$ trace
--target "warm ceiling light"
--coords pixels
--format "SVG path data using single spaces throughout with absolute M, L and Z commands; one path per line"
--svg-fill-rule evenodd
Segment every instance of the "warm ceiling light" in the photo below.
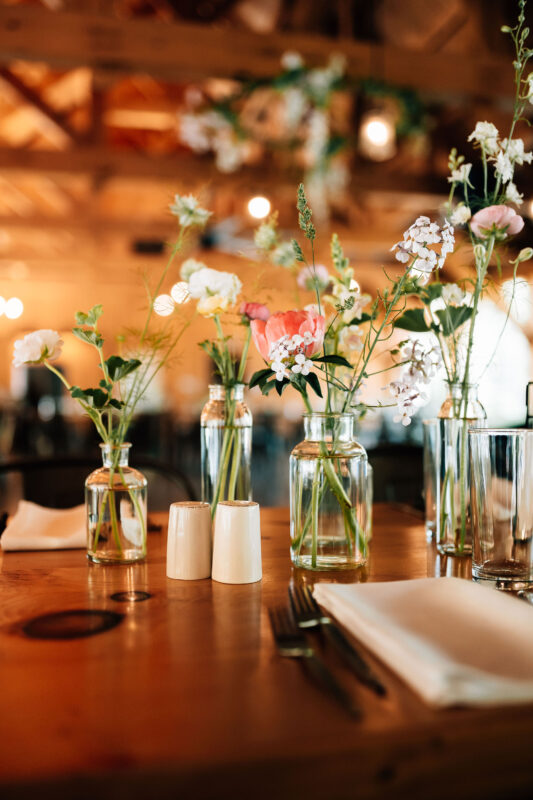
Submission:
M 12 297 L 5 303 L 5 307 L 4 312 L 7 318 L 11 319 L 15 319 L 19 318 L 22 314 L 24 309 L 24 305 L 20 299 L 16 297 Z
M 386 113 L 374 110 L 363 115 L 359 132 L 359 148 L 362 154 L 368 158 L 377 161 L 383 161 L 392 158 L 396 151 L 396 139 L 395 126 L 393 120 Z
M 153 305 L 154 312 L 160 316 L 168 316 L 172 314 L 174 310 L 174 302 L 171 296 L 167 294 L 162 294 L 155 298 Z
M 248 210 L 251 216 L 257 219 L 263 219 L 270 213 L 271 207 L 270 201 L 265 196 L 255 196 L 248 201 Z
M 182 304 L 186 302 L 190 297 L 188 285 L 186 282 L 182 281 L 175 284 L 171 287 L 170 293 L 172 300 L 177 304 Z

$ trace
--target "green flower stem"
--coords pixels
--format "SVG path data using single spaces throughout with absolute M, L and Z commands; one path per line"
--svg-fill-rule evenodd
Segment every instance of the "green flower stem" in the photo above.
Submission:
M 251 340 L 251 327 L 252 326 L 248 325 L 247 336 L 244 345 L 241 357 L 237 378 L 237 383 L 242 383 L 243 381 L 247 358 L 250 344 Z
M 319 489 L 320 485 L 321 461 L 318 458 L 315 467 L 315 472 L 312 485 L 311 506 L 312 538 L 312 544 L 311 563 L 313 568 L 316 568 L 317 562 L 318 536 L 318 522 L 319 508 L 321 500 L 321 493 Z
M 216 480 L 215 489 L 211 505 L 211 514 L 213 518 L 227 479 L 227 475 L 234 437 L 236 432 L 234 426 L 235 408 L 236 404 L 233 396 L 229 396 L 232 390 L 230 387 L 226 387 L 226 418 L 224 434 L 218 471 Z M 234 461 L 237 458 L 234 452 Z
M 228 486 L 228 500 L 234 501 L 235 497 L 235 492 L 238 472 L 240 466 L 239 461 L 240 461 L 239 457 L 241 440 L 241 431 L 238 429 L 234 429 L 233 442 L 233 457 L 231 460 L 231 468 Z
M 93 544 L 93 549 L 96 550 L 98 543 L 100 535 L 101 527 L 108 499 L 109 494 L 109 490 L 105 490 L 102 502 L 100 508 L 96 528 Z
M 141 529 L 143 546 L 143 553 L 146 554 L 147 544 L 147 534 L 144 515 L 134 490 L 127 486 L 122 468 L 118 465 L 118 470 L 124 486 L 127 490 L 136 512 L 141 525 Z
M 119 555 L 122 556 L 122 545 L 120 539 L 120 534 L 118 528 L 118 522 L 116 510 L 114 488 L 113 489 L 114 468 L 111 466 L 109 477 L 109 506 L 112 532 Z

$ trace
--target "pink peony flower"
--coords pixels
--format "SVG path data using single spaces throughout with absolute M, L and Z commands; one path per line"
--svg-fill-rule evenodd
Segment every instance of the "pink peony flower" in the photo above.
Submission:
M 315 311 L 293 310 L 291 311 L 273 313 L 266 322 L 260 319 L 252 320 L 251 325 L 252 335 L 255 345 L 265 361 L 269 361 L 272 347 L 284 336 L 292 337 L 298 335 L 306 340 L 311 339 L 310 343 L 305 343 L 301 350 L 307 358 L 321 351 L 325 332 L 325 318 Z
M 471 218 L 470 225 L 473 232 L 478 238 L 485 238 L 494 226 L 506 235 L 514 235 L 520 232 L 524 226 L 524 220 L 515 210 L 505 205 L 501 204 L 487 207 L 479 211 Z
M 265 321 L 269 319 L 270 313 L 268 309 L 264 304 L 253 302 L 243 302 L 240 307 L 240 314 L 247 317 L 250 320 L 260 320 Z

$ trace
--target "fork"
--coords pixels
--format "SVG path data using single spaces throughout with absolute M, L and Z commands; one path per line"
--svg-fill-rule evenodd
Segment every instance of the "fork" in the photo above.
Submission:
M 352 698 L 314 651 L 303 632 L 297 626 L 288 609 L 282 606 L 278 606 L 269 609 L 269 617 L 273 635 L 279 653 L 283 656 L 300 658 L 314 679 L 321 684 L 332 697 L 353 717 L 359 719 L 361 715 L 361 711 Z
M 359 681 L 373 690 L 378 696 L 386 696 L 387 690 L 365 660 L 334 622 L 331 617 L 324 613 L 316 601 L 308 586 L 289 586 L 289 598 L 296 622 L 300 628 L 322 628 L 329 640 L 337 649 L 351 667 Z

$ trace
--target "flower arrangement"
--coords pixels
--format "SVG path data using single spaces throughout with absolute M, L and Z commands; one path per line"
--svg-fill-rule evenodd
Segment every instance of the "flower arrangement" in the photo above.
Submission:
M 127 433 L 138 405 L 155 377 L 169 359 L 189 324 L 185 321 L 176 332 L 170 315 L 165 323 L 154 328 L 154 312 L 161 303 L 171 303 L 170 312 L 186 298 L 179 283 L 173 287 L 173 293 L 178 300 L 159 293 L 177 254 L 182 248 L 187 234 L 192 228 L 204 226 L 210 215 L 193 196 L 176 195 L 169 211 L 179 219 L 179 233 L 171 247 L 168 259 L 153 287 L 145 276 L 144 280 L 148 300 L 145 322 L 141 330 L 118 338 L 122 348 L 127 348 L 129 355 L 113 354 L 106 356 L 104 339 L 99 329 L 99 322 L 103 312 L 102 305 L 96 305 L 87 312 L 78 312 L 75 316 L 76 324 L 72 332 L 80 340 L 95 350 L 102 377 L 97 387 L 82 388 L 71 384 L 53 363 L 61 356 L 63 341 L 58 332 L 51 330 L 35 331 L 14 343 L 14 366 L 32 366 L 43 365 L 60 379 L 73 399 L 75 399 L 93 423 L 102 441 L 103 447 L 111 453 L 108 490 L 104 492 L 95 526 L 93 548 L 97 548 L 108 518 L 111 533 L 120 555 L 122 547 L 118 521 L 119 515 L 115 507 L 116 473 L 120 475 L 122 488 L 129 496 L 142 529 L 141 538 L 144 550 L 146 546 L 146 509 L 141 508 L 135 492 L 130 489 L 125 480 L 120 460 Z
M 187 294 L 197 301 L 196 310 L 202 316 L 213 320 L 216 334 L 214 338 L 201 341 L 200 345 L 212 361 L 223 388 L 223 415 L 214 417 L 207 414 L 202 415 L 202 498 L 210 503 L 213 516 L 220 500 L 250 499 L 249 467 L 251 436 L 246 436 L 243 417 L 238 413 L 251 337 L 250 321 L 267 319 L 269 315 L 268 309 L 260 303 L 237 303 L 243 285 L 235 274 L 209 268 L 202 262 L 189 259 L 182 264 L 181 273 Z M 241 357 L 236 361 L 232 351 L 233 339 L 224 332 L 225 320 L 245 330 Z
M 251 325 L 252 339 L 267 365 L 252 376 L 249 387 L 259 386 L 264 395 L 275 389 L 280 396 L 289 385 L 300 393 L 308 416 L 313 414 L 309 391 L 323 399 L 325 412 L 331 418 L 364 414 L 369 408 L 398 405 L 397 420 L 409 425 L 412 414 L 426 399 L 424 388 L 436 373 L 440 361 L 436 349 L 419 341 L 402 342 L 399 347 L 387 347 L 390 357 L 388 366 L 372 369 L 374 360 L 390 338 L 394 324 L 405 310 L 405 299 L 419 282 L 427 282 L 433 270 L 441 268 L 454 245 L 453 229 L 449 223 L 440 226 L 421 216 L 405 234 L 403 241 L 394 246 L 400 253 L 406 268 L 403 274 L 392 280 L 374 299 L 362 293 L 336 234 L 331 241 L 332 275 L 323 266 L 315 264 L 314 247 L 316 232 L 304 188 L 300 184 L 297 202 L 299 225 L 310 248 L 311 258 L 307 260 L 302 245 L 295 239 L 291 243 L 295 263 L 302 265 L 296 279 L 302 286 L 312 285 L 317 303 L 302 310 L 273 313 L 268 319 L 252 320 Z M 356 491 L 350 486 L 349 469 L 337 464 L 332 456 L 342 434 L 333 424 L 326 440 L 321 441 L 308 500 L 291 496 L 292 517 L 292 547 L 297 563 L 305 543 L 309 540 L 310 568 L 318 568 L 320 508 L 332 507 L 332 496 L 341 514 L 344 539 L 349 553 L 363 560 L 366 556 L 364 521 L 359 511 L 361 488 Z M 399 377 L 389 383 L 392 403 L 364 401 L 361 397 L 365 379 L 390 370 L 399 370 Z M 259 240 L 271 261 L 281 246 L 274 217 L 261 226 Z
M 492 122 L 479 121 L 467 139 L 480 152 L 482 180 L 473 183 L 472 166 L 454 147 L 449 156 L 450 190 L 446 211 L 447 223 L 462 227 L 471 243 L 474 263 L 474 277 L 467 275 L 460 285 L 418 280 L 413 284 L 411 294 L 421 302 L 423 308 L 410 308 L 394 322 L 396 327 L 426 334 L 431 333 L 436 338 L 449 385 L 461 387 L 452 405 L 452 417 L 458 420 L 468 420 L 472 387 L 481 377 L 472 375 L 472 359 L 474 336 L 480 301 L 490 286 L 489 268 L 499 247 L 522 230 L 525 221 L 509 204 L 520 205 L 523 199 L 514 182 L 515 167 L 532 163 L 533 152 L 525 152 L 523 139 L 513 138 L 517 123 L 523 118 L 526 105 L 533 102 L 533 72 L 526 77 L 526 67 L 533 53 L 527 46 L 528 29 L 525 25 L 525 0 L 519 0 L 519 16 L 515 27 L 503 26 L 502 31 L 512 37 L 516 53 L 514 62 L 515 92 L 514 107 L 508 135 L 504 138 Z M 467 424 L 462 424 L 460 434 L 458 461 L 448 465 L 442 487 L 440 533 L 445 538 L 447 528 L 451 527 L 457 554 L 465 553 L 469 518 L 467 464 Z M 533 249 L 523 248 L 514 260 L 510 261 L 515 279 L 520 263 L 533 257 Z M 407 258 L 406 249 L 413 250 L 412 244 L 398 246 L 396 256 L 401 262 Z

